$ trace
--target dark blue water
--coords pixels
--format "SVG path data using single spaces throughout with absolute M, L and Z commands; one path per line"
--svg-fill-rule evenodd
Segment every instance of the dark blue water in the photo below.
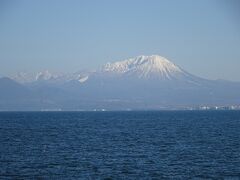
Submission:
M 240 175 L 240 111 L 197 111 L 193 112 L 189 111 L 171 111 L 169 112 L 49 112 L 30 112 L 0 113 L 0 179 L 75 179 L 79 178 L 88 179 L 207 179 L 239 179 Z

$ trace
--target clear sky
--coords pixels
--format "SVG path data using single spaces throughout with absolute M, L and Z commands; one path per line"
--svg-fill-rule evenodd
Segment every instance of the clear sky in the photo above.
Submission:
M 96 68 L 105 63 L 128 58 L 140 55 L 145 55 L 158 54 L 167 58 L 186 70 L 191 73 L 205 78 L 214 79 L 224 79 L 240 81 L 240 0 L 234 0 L 114 0 L 38 0 L 0 0 L 0 75 L 9 75 L 21 71 L 33 72 L 46 69 L 57 72 L 74 72 L 83 69 Z

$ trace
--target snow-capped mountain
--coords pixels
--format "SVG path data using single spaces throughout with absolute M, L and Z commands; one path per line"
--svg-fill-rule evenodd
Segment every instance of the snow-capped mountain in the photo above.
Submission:
M 36 81 L 41 80 L 39 81 L 44 80 L 48 80 L 56 78 L 58 76 L 55 76 L 52 74 L 47 70 L 42 72 L 37 73 L 36 77 Z
M 30 73 L 22 72 L 18 73 L 12 77 L 10 78 L 22 84 L 41 83 L 43 82 L 48 83 L 61 83 L 59 84 L 65 83 L 71 81 L 75 81 L 75 80 L 81 83 L 85 82 L 88 78 L 89 74 L 94 73 L 91 71 L 80 71 L 73 73 L 55 73 L 48 71 L 50 70 L 44 70 L 46 71 L 42 71 L 35 73 Z
M 114 110 L 133 109 L 161 109 L 190 107 L 204 105 L 240 105 L 240 83 L 236 83 L 225 81 L 216 81 L 203 79 L 189 73 L 165 58 L 157 55 L 140 56 L 121 61 L 106 64 L 94 71 L 80 71 L 73 73 L 53 73 L 49 71 L 44 71 L 30 74 L 26 73 L 19 73 L 10 80 L 10 79 L 0 81 L 0 95 L 9 92 L 9 97 L 15 97 L 7 99 L 5 95 L 0 98 L 0 110 L 5 108 L 11 108 L 15 110 L 27 107 L 30 109 L 38 110 L 40 108 L 75 110 L 80 109 L 88 110 L 95 109 L 110 109 Z M 9 84 L 14 84 L 14 80 L 18 82 L 14 87 L 21 87 L 21 94 L 18 98 L 16 91 Z
M 163 79 L 167 80 L 176 79 L 182 76 L 188 76 L 188 74 L 184 72 L 181 68 L 171 62 L 165 58 L 157 55 L 153 55 L 151 56 L 140 56 L 122 61 L 120 61 L 112 63 L 107 63 L 102 69 L 103 72 L 121 74 L 129 76 L 135 76 L 139 78 L 143 78 L 146 79 L 155 77 L 156 78 Z
M 108 63 L 103 66 L 95 71 L 80 71 L 73 73 L 63 74 L 65 73 L 53 73 L 47 70 L 45 71 L 37 72 L 36 74 L 20 73 L 13 77 L 14 80 L 21 83 L 28 83 L 40 81 L 56 82 L 60 82 L 64 83 L 69 81 L 73 81 L 75 80 L 81 83 L 84 83 L 93 77 L 99 76 L 103 77 L 104 76 L 108 77 L 112 75 L 115 75 L 128 78 L 148 79 L 167 80 L 188 79 L 193 78 L 193 75 L 191 75 L 167 59 L 163 57 L 156 55 L 149 56 L 140 56 L 121 61 L 119 61 L 112 63 Z
M 49 80 L 58 78 L 62 76 L 63 75 L 59 74 L 51 73 L 50 71 L 46 70 L 44 71 L 42 71 L 35 73 L 20 72 L 16 74 L 16 75 L 12 77 L 12 79 L 18 82 L 23 84 L 26 83 L 31 83 L 37 81 L 47 81 Z
M 36 74 L 24 73 L 18 73 L 13 79 L 21 83 L 26 83 L 38 81 L 60 81 L 65 82 L 75 80 L 79 81 L 81 83 L 86 82 L 91 76 L 111 74 L 129 77 L 136 77 L 140 79 L 159 78 L 157 79 L 165 80 L 178 79 L 182 77 L 188 77 L 189 74 L 182 70 L 182 69 L 165 58 L 157 55 L 153 55 L 149 56 L 140 56 L 121 61 L 119 61 L 112 63 L 108 63 L 103 66 L 95 71 L 81 71 L 73 73 L 63 74 L 65 73 L 53 73 L 47 70 L 35 73 Z
M 10 78 L 18 82 L 23 84 L 25 83 L 29 83 L 35 81 L 36 79 L 35 75 L 30 73 L 22 72 L 20 72 L 18 73 L 12 77 Z

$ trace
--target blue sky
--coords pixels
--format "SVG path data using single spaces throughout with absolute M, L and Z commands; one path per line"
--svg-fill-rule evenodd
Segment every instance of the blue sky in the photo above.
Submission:
M 0 74 L 3 76 L 13 74 L 19 71 L 23 71 L 32 72 L 47 69 L 51 71 L 62 72 L 73 72 L 81 69 L 96 68 L 104 63 L 128 58 L 140 55 L 145 55 L 158 54 L 167 58 L 191 73 L 205 78 L 214 79 L 224 79 L 240 81 L 240 2 L 237 0 L 203 0 L 199 1 L 191 0 L 123 0 L 119 1 L 115 0 L 81 0 L 77 1 L 71 0 L 43 0 L 39 1 L 29 0 L 2 0 L 0 3 Z

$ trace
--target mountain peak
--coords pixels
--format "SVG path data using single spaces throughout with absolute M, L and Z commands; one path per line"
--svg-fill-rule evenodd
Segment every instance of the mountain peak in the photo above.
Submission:
M 37 73 L 36 78 L 36 80 L 48 80 L 52 78 L 54 76 L 47 70 Z
M 179 79 L 190 75 L 188 74 L 176 65 L 167 59 L 161 56 L 157 55 L 152 55 L 148 56 L 142 55 L 136 57 L 127 59 L 122 61 L 112 62 L 114 63 L 108 63 L 101 68 L 95 71 L 82 71 L 71 74 L 57 73 L 52 73 L 47 70 L 36 73 L 30 74 L 32 73 L 18 73 L 13 79 L 21 83 L 29 83 L 38 81 L 41 82 L 46 81 L 49 83 L 64 83 L 68 81 L 75 80 L 79 81 L 81 83 L 88 81 L 91 77 L 95 77 L 94 74 L 101 75 L 108 77 L 115 76 L 115 75 L 119 76 L 123 76 L 127 78 L 149 79 L 166 80 Z
M 167 59 L 163 57 L 158 55 L 154 55 L 148 56 L 141 55 L 134 58 L 131 58 L 123 61 L 119 61 L 114 63 L 108 63 L 103 67 L 103 71 L 106 72 L 118 73 L 123 74 L 131 74 L 136 75 L 140 78 L 144 78 L 157 77 L 163 79 L 170 79 L 173 77 L 184 73 L 180 68 L 171 62 Z
M 136 60 L 145 61 L 153 63 L 159 63 L 170 62 L 170 61 L 163 57 L 158 55 L 151 55 L 149 56 L 141 55 L 139 56 L 138 56 L 135 58 Z

